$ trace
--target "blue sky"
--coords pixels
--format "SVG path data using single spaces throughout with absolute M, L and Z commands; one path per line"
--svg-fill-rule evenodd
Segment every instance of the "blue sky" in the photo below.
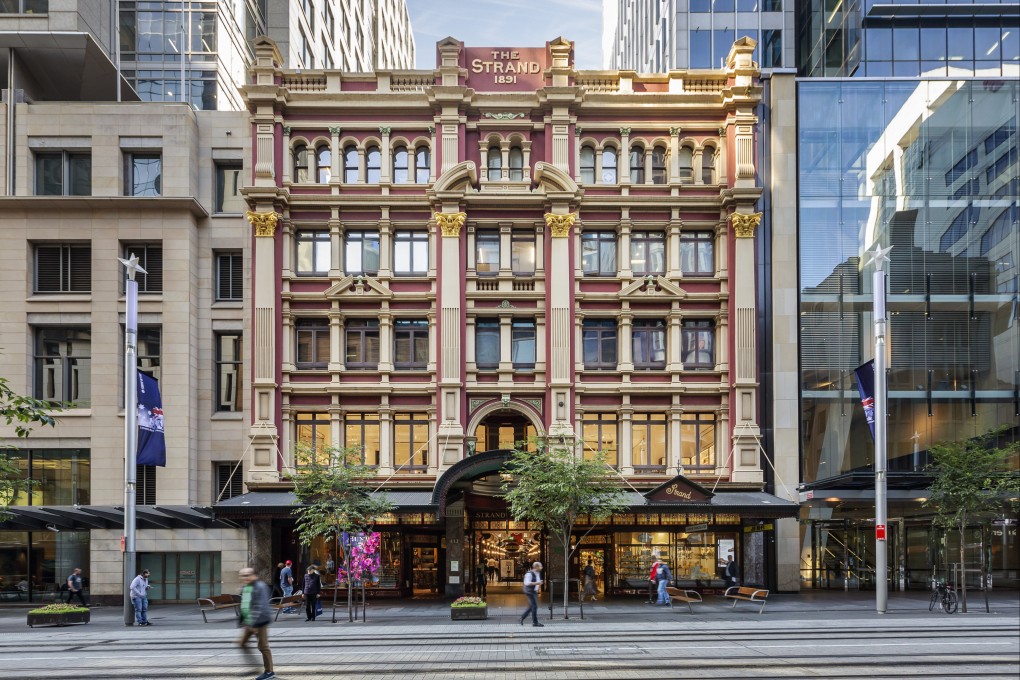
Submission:
M 435 64 L 435 42 L 449 35 L 471 46 L 529 47 L 540 46 L 560 35 L 575 42 L 575 59 L 577 67 L 587 69 L 601 68 L 602 0 L 406 0 L 416 41 L 417 68 L 433 68 Z

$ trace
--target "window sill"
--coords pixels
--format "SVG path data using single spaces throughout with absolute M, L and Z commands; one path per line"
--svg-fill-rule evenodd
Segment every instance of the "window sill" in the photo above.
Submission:
M 87 293 L 69 293 L 65 292 L 55 293 L 41 293 L 37 292 L 31 294 L 26 301 L 29 302 L 91 302 L 92 298 L 91 292 Z
M 92 417 L 92 410 L 90 406 L 86 408 L 70 408 L 53 414 L 55 418 L 80 417 Z
M 395 367 L 391 372 L 392 374 L 401 375 L 421 375 L 429 373 L 427 366 L 423 366 L 421 367 Z
M 239 421 L 244 420 L 244 411 L 216 411 L 209 418 L 214 421 Z
M 243 309 L 244 305 L 242 300 L 215 300 L 212 304 L 212 308 L 217 309 Z

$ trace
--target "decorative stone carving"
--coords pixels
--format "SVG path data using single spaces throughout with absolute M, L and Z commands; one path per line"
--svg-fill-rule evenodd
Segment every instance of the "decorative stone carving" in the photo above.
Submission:
M 544 217 L 546 225 L 551 231 L 552 238 L 564 238 L 569 236 L 570 230 L 574 223 L 577 217 L 577 213 L 571 213 L 560 215 L 550 213 L 546 213 Z
M 429 125 L 428 127 L 427 125 L 427 130 L 430 135 L 434 135 L 436 131 L 436 129 L 434 125 Z
M 284 134 L 288 136 L 291 134 L 292 128 L 291 126 L 283 126 L 282 130 Z
M 759 224 L 762 218 L 762 213 L 757 213 L 747 214 L 733 213 L 731 216 L 732 223 L 735 234 L 737 238 L 754 238 L 756 228 Z
M 275 212 L 260 213 L 249 210 L 244 214 L 254 229 L 254 235 L 257 237 L 266 237 L 270 238 L 274 237 L 276 224 L 280 216 Z
M 629 127 L 621 127 L 619 130 L 620 135 L 623 136 L 629 136 L 631 133 L 631 128 Z
M 581 126 L 575 126 L 575 136 L 579 138 L 583 135 L 583 130 Z
M 383 126 L 379 128 L 379 130 L 380 134 L 384 135 L 388 135 L 392 132 L 391 131 L 392 128 L 388 126 Z
M 671 137 L 677 137 L 681 134 L 682 128 L 678 126 L 669 128 L 669 133 Z
M 451 237 L 455 238 L 459 237 L 460 231 L 464 225 L 466 218 L 466 213 L 461 212 L 455 213 L 433 213 L 436 221 L 441 230 L 443 237 Z
M 330 133 L 335 136 L 339 136 L 341 133 L 342 128 L 339 126 L 331 126 L 328 128 Z
M 481 117 L 497 120 L 513 120 L 519 118 L 523 119 L 526 117 L 526 113 L 517 112 L 484 112 Z

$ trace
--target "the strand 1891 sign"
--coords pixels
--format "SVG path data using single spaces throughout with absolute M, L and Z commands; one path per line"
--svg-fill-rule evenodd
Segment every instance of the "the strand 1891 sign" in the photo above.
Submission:
M 519 48 L 487 48 L 465 48 L 462 53 L 463 66 L 467 71 L 467 86 L 482 91 L 536 90 L 544 86 L 544 72 L 548 66 L 547 51 L 545 47 Z

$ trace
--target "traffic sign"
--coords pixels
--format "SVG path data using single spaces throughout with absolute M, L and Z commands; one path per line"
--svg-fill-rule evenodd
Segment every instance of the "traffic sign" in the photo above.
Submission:
M 886 539 L 886 524 L 876 524 L 876 540 L 885 541 Z

